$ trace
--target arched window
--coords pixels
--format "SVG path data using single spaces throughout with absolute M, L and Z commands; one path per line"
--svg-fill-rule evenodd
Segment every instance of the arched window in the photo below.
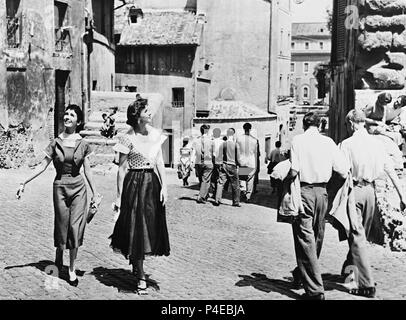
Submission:
M 304 99 L 308 99 L 309 97 L 309 87 L 305 86 L 304 88 L 303 86 L 303 97 Z

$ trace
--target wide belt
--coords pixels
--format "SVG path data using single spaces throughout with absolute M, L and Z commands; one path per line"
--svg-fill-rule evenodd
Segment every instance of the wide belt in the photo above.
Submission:
M 300 182 L 300 186 L 302 187 L 309 186 L 317 187 L 321 187 L 325 188 L 327 185 L 327 183 L 312 183 Z

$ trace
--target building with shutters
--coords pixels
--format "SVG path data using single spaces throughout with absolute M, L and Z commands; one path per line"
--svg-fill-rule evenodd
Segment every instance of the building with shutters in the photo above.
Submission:
M 25 164 L 27 158 L 31 157 L 34 162 L 42 155 L 42 151 L 49 141 L 63 130 L 63 117 L 65 106 L 70 103 L 80 105 L 87 116 L 93 80 L 99 83 L 108 82 L 111 89 L 111 76 L 114 72 L 114 55 L 109 47 L 110 59 L 104 59 L 103 69 L 96 66 L 92 69 L 92 61 L 98 61 L 103 54 L 106 39 L 112 40 L 113 29 L 113 0 L 0 0 L 0 167 L 11 167 Z
M 405 21 L 406 3 L 402 1 L 370 0 L 336 0 L 333 7 L 332 60 L 330 109 L 330 134 L 337 142 L 346 138 L 345 119 L 347 112 L 353 108 L 363 108 L 366 104 L 374 103 L 378 94 L 384 91 L 391 93 L 393 99 L 404 93 L 406 81 L 406 38 Z
M 345 116 L 354 106 L 354 93 L 355 66 L 357 54 L 357 38 L 359 31 L 355 28 L 346 28 L 345 23 L 347 18 L 346 7 L 352 5 L 359 6 L 358 0 L 334 0 L 333 4 L 332 31 L 331 69 L 331 83 L 330 98 L 329 121 L 329 135 L 337 142 L 342 141 L 347 135 L 345 124 Z
M 318 83 L 315 74 L 315 68 L 321 65 L 328 65 L 330 61 L 331 47 L 331 34 L 326 23 L 292 23 L 291 57 L 290 70 L 291 74 L 290 95 L 295 98 L 296 103 L 301 104 L 307 102 L 312 105 L 319 100 Z

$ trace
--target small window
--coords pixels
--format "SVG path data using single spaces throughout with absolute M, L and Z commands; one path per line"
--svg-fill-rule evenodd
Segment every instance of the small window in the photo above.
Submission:
M 304 72 L 307 73 L 309 72 L 309 63 L 305 62 L 304 65 Z
M 67 25 L 67 11 L 68 7 L 66 3 L 61 2 L 57 1 L 54 1 L 54 18 L 55 40 L 55 51 L 63 51 L 69 48 L 70 43 L 69 40 L 69 33 L 68 29 L 62 29 L 63 26 Z
M 308 50 L 309 48 L 309 42 L 306 42 L 305 45 L 305 49 Z
M 309 95 L 309 89 L 308 87 L 304 87 L 303 90 L 303 97 L 304 99 L 308 99 Z
M 291 42 L 291 49 L 295 49 L 295 42 Z
M 172 88 L 172 107 L 176 108 L 180 108 L 184 107 L 184 88 Z
M 291 63 L 291 64 L 290 68 L 292 73 L 295 72 L 295 63 Z
M 320 49 L 323 50 L 324 48 L 324 43 L 322 42 L 318 43 L 320 44 Z

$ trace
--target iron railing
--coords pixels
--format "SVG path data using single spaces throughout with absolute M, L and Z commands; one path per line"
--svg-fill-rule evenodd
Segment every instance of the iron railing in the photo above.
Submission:
M 184 106 L 184 101 L 173 101 L 172 103 L 172 107 L 177 108 L 183 108 Z

